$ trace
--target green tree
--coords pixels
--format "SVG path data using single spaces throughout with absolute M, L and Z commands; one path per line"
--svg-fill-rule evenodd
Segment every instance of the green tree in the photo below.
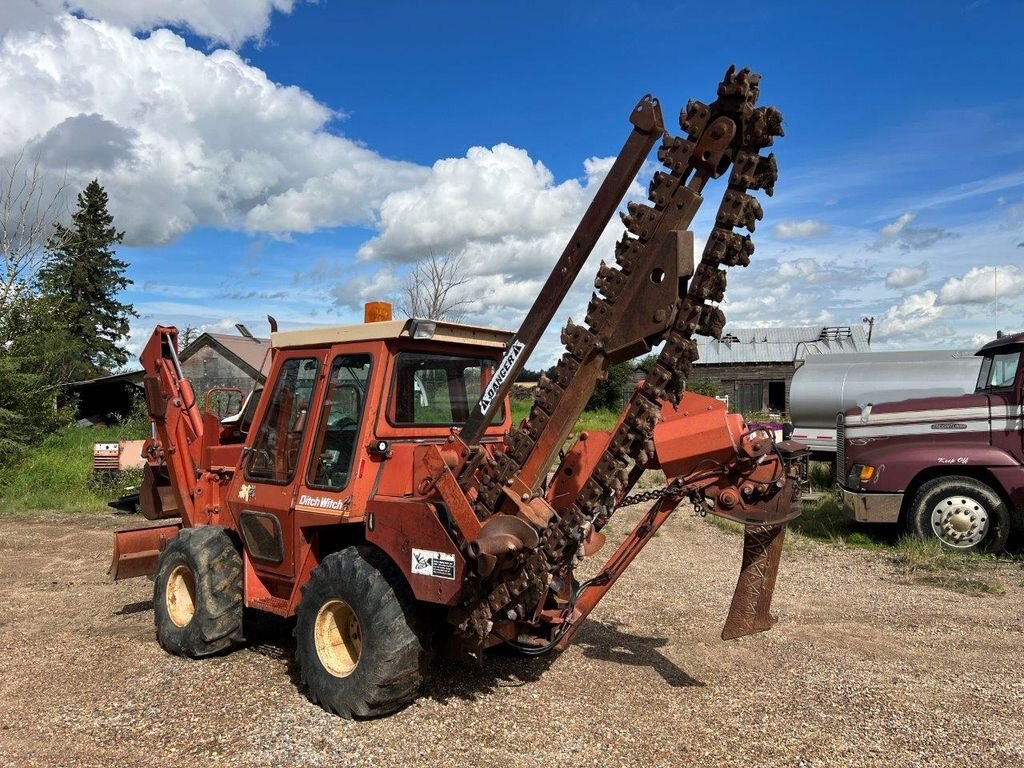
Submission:
M 113 225 L 113 217 L 107 209 L 108 196 L 95 178 L 77 197 L 77 204 L 69 227 L 58 223 L 48 245 L 48 260 L 39 273 L 39 285 L 42 296 L 80 346 L 78 376 L 85 377 L 118 368 L 127 362 L 129 353 L 119 344 L 129 329 L 129 319 L 137 315 L 131 306 L 118 300 L 119 293 L 133 282 L 123 274 L 128 264 L 115 256 L 114 246 L 122 242 L 123 236 Z
M 705 395 L 711 397 L 718 397 L 722 394 L 718 383 L 711 379 L 706 378 L 702 378 L 687 382 L 687 390 L 694 393 Z
M 7 339 L 0 347 L 0 466 L 19 454 L 24 447 L 37 442 L 47 434 L 69 423 L 73 409 L 68 402 L 63 408 L 57 407 L 61 385 L 71 381 L 78 366 L 80 348 L 45 302 L 34 296 L 22 296 L 15 302 L 10 302 L 0 321 L 0 336 Z
M 624 404 L 626 387 L 630 375 L 633 371 L 633 367 L 628 361 L 610 366 L 606 371 L 604 378 L 598 381 L 593 393 L 586 406 L 587 411 L 606 409 L 616 411 Z

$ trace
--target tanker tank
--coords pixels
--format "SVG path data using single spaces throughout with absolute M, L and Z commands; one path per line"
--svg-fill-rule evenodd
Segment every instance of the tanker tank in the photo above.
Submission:
M 929 350 L 925 351 L 897 351 L 808 355 L 803 364 L 795 373 L 790 388 L 789 411 L 793 426 L 792 439 L 808 445 L 815 460 L 832 460 L 836 451 L 836 415 L 852 407 L 930 396 L 954 396 L 974 391 L 982 359 L 971 350 Z

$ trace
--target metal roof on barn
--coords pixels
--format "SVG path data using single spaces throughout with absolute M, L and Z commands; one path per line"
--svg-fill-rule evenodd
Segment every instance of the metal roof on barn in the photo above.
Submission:
M 250 370 L 246 371 L 254 377 L 261 376 L 265 377 L 269 369 L 269 359 L 270 339 L 256 337 L 248 338 L 240 335 L 205 332 L 199 336 L 186 348 L 181 353 L 182 361 L 186 360 L 200 348 L 211 344 L 222 353 L 227 352 Z
M 866 352 L 870 350 L 864 329 L 861 325 L 845 326 L 824 326 L 816 325 L 751 328 L 726 328 L 720 339 L 698 337 L 699 359 L 695 365 L 710 365 L 788 363 L 803 359 L 808 355 L 837 353 Z

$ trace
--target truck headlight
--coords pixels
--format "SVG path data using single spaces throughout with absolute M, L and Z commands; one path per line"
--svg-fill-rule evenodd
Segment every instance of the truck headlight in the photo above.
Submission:
M 876 469 L 873 465 L 859 464 L 854 464 L 848 476 L 848 482 L 850 486 L 869 482 L 875 477 Z

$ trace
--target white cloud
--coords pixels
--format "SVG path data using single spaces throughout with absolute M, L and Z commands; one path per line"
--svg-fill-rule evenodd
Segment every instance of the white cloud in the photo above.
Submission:
M 780 239 L 809 239 L 823 236 L 831 232 L 831 227 L 827 222 L 811 219 L 804 220 L 793 220 L 780 222 L 773 227 L 773 234 Z
M 1013 298 L 1024 294 L 1024 271 L 1013 265 L 974 267 L 961 277 L 954 277 L 947 280 L 940 289 L 939 296 L 940 303 L 947 305 L 989 303 L 1000 298 Z
M 571 179 L 556 185 L 553 175 L 542 163 L 533 161 L 525 150 L 499 143 L 492 148 L 470 147 L 465 157 L 444 159 L 436 162 L 423 183 L 391 194 L 380 206 L 379 235 L 364 244 L 358 255 L 365 260 L 385 259 L 402 262 L 416 261 L 432 249 L 436 252 L 465 248 L 477 248 L 477 258 L 470 260 L 480 272 L 479 258 L 494 258 L 493 266 L 503 266 L 529 256 L 516 247 L 516 243 L 544 236 L 579 218 L 593 192 L 589 183 L 603 177 L 610 165 L 604 161 L 592 159 L 586 163 L 587 184 Z
M 887 337 L 912 336 L 921 339 L 923 331 L 932 330 L 943 320 L 945 309 L 937 304 L 937 294 L 931 290 L 918 294 L 912 294 L 904 298 L 902 302 L 889 308 L 876 324 L 876 329 L 880 336 Z
M 893 288 L 905 288 L 916 284 L 927 278 L 928 266 L 925 261 L 915 266 L 908 266 L 904 265 L 898 266 L 893 269 L 887 274 L 885 282 L 888 287 Z
M 907 212 L 901 215 L 896 221 L 882 227 L 881 231 L 881 235 L 886 238 L 893 238 L 906 229 L 915 218 L 915 214 Z
M 869 248 L 873 250 L 879 250 L 889 245 L 895 245 L 905 251 L 922 249 L 930 247 L 944 240 L 960 237 L 957 233 L 949 231 L 940 227 L 913 227 L 912 224 L 916 217 L 916 213 L 908 212 L 901 215 L 894 221 L 881 228 L 879 237 Z
M 160 27 L 171 26 L 188 29 L 197 35 L 235 47 L 252 38 L 261 38 L 269 26 L 272 12 L 291 13 L 296 0 L 164 0 L 4 0 L 0 7 L 0 33 L 43 28 L 65 12 L 69 11 L 136 31 L 148 31 Z
M 583 162 L 583 177 L 558 182 L 544 164 L 533 160 L 525 150 L 500 143 L 492 148 L 472 147 L 464 157 L 443 159 L 435 163 L 423 183 L 391 194 L 381 205 L 377 236 L 366 242 L 358 253 L 363 262 L 390 262 L 399 270 L 430 253 L 456 252 L 466 265 L 471 279 L 459 292 L 472 301 L 467 308 L 467 320 L 500 327 L 515 327 L 532 304 L 615 158 L 591 158 Z M 614 261 L 614 241 L 621 236 L 623 226 L 616 216 L 602 234 L 588 263 L 584 265 L 533 358 L 547 366 L 561 350 L 557 334 L 567 317 L 583 322 L 599 260 Z M 627 197 L 645 200 L 645 190 L 634 182 Z
M 348 224 L 372 224 L 377 205 L 392 191 L 414 185 L 427 175 L 427 170 L 410 163 L 392 161 L 328 129 L 337 115 L 300 88 L 279 85 L 231 51 L 218 50 L 208 54 L 189 48 L 178 34 L 159 29 L 145 39 L 136 38 L 127 29 L 64 15 L 51 30 L 7 34 L 0 42 L 0 159 L 27 148 L 58 174 L 66 169 L 73 187 L 97 175 L 108 191 L 117 224 L 127 232 L 126 245 L 165 243 L 199 225 L 280 234 Z

